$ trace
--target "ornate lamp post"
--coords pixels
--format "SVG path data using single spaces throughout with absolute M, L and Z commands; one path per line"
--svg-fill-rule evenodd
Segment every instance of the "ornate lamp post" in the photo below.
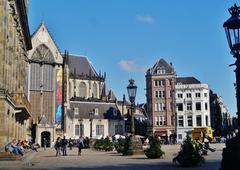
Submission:
M 131 135 L 127 140 L 127 145 L 125 145 L 124 153 L 122 154 L 126 155 L 130 155 L 143 154 L 142 143 L 141 144 L 141 139 L 136 137 L 135 135 L 134 118 L 135 103 L 135 99 L 136 95 L 137 87 L 134 83 L 134 80 L 132 79 L 129 80 L 129 85 L 127 86 L 128 96 L 129 94 L 129 99 L 131 103 Z
M 235 71 L 236 77 L 236 91 L 237 105 L 238 125 L 238 130 L 240 127 L 240 15 L 239 17 L 240 11 L 240 7 L 239 7 L 235 4 L 230 8 L 228 10 L 231 15 L 231 17 L 225 22 L 224 22 L 223 26 L 225 29 L 226 34 L 229 46 L 231 53 L 236 60 L 235 63 L 230 65 L 231 66 L 235 65 L 236 67 Z M 226 148 L 223 149 L 223 155 L 220 169 L 223 170 L 231 169 L 232 170 L 239 169 L 240 155 L 240 149 L 239 151 L 240 145 L 240 136 L 238 132 L 237 136 L 231 139 L 226 142 Z
M 94 116 L 94 112 L 92 111 L 90 111 L 89 114 L 90 128 L 90 139 L 92 139 L 92 123 Z
M 132 79 L 129 80 L 129 85 L 127 86 L 128 96 L 129 94 L 129 99 L 131 103 L 131 132 L 134 136 L 135 133 L 134 120 L 134 115 L 135 99 L 137 90 L 137 86 L 134 84 L 134 80 Z
M 80 133 L 81 138 L 83 135 L 83 119 L 79 117 L 78 122 L 79 120 Z

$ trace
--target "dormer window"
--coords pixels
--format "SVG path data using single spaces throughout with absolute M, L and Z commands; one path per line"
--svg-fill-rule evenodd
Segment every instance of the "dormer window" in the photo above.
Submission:
M 165 74 L 166 72 L 165 68 L 163 67 L 158 67 L 157 70 L 157 74 Z

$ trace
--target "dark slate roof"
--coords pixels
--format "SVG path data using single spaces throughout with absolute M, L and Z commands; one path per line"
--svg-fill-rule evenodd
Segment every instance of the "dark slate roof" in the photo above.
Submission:
M 80 118 L 90 119 L 89 118 L 89 113 L 96 108 L 98 108 L 98 115 L 95 115 L 94 118 L 97 119 L 121 119 L 122 117 L 120 112 L 116 106 L 116 104 L 115 103 L 97 102 L 84 102 L 78 101 L 76 102 L 70 102 L 70 108 L 71 108 L 67 113 L 70 118 L 79 118 L 79 115 L 74 115 L 74 108 L 78 107 L 77 108 L 79 109 Z
M 160 68 L 164 68 L 166 72 L 164 73 L 167 74 L 172 74 L 174 73 L 174 69 L 171 62 L 169 65 L 165 60 L 161 58 L 160 60 L 155 63 L 153 67 L 148 70 L 149 73 L 152 74 L 156 74 L 158 69 Z
M 96 71 L 91 63 L 88 59 L 88 58 L 84 56 L 80 56 L 72 55 L 70 54 L 68 58 L 68 62 L 67 60 L 69 66 L 70 72 L 70 74 L 74 75 L 74 69 L 76 69 L 76 75 L 85 75 L 98 77 L 98 75 Z
M 178 83 L 185 84 L 201 84 L 201 82 L 194 77 L 177 77 L 176 80 L 177 85 Z

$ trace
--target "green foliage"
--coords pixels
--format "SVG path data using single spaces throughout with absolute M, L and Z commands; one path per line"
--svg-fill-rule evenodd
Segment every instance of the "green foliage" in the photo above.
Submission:
M 174 159 L 173 157 L 173 162 L 178 162 L 181 166 L 186 167 L 196 166 L 204 162 L 204 159 L 201 154 L 201 146 L 194 140 L 192 140 L 188 135 L 185 141 L 184 139 L 184 141 L 178 154 Z
M 149 141 L 150 147 L 144 151 L 144 152 L 147 157 L 147 158 L 152 159 L 160 158 L 165 154 L 161 149 L 161 144 L 160 140 L 156 137 L 154 137 L 150 136 L 149 139 Z
M 120 138 L 119 138 L 115 144 L 114 145 L 114 146 L 118 153 L 123 153 L 124 149 L 124 146 L 126 142 L 126 139 Z
M 103 138 L 99 139 L 96 140 L 93 146 L 93 148 L 97 150 L 112 151 L 114 149 L 114 145 L 113 144 L 110 140 L 109 137 L 104 138 L 106 139 Z

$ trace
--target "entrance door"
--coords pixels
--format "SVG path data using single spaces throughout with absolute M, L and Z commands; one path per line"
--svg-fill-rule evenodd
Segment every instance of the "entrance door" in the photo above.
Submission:
M 47 147 L 50 147 L 50 133 L 51 132 L 45 131 L 41 133 L 41 147 L 44 147 L 44 137 L 47 141 Z

